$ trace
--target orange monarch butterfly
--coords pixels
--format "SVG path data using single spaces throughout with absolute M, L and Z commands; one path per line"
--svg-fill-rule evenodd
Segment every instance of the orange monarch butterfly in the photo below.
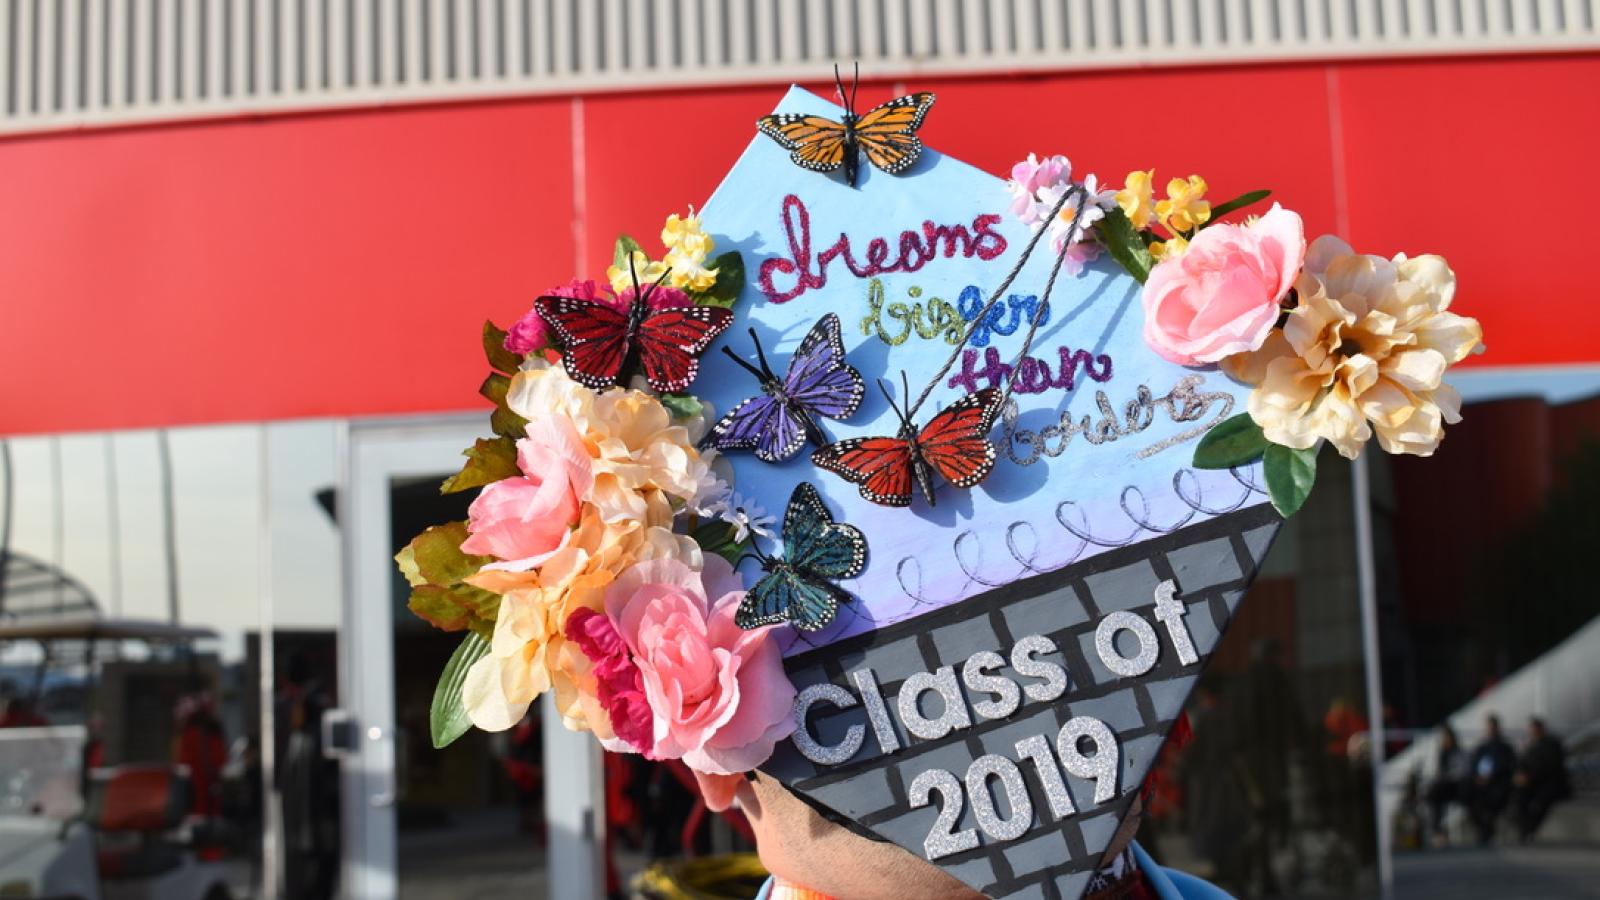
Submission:
M 856 186 L 860 150 L 875 167 L 888 174 L 899 175 L 914 164 L 923 146 L 916 134 L 936 98 L 932 92 L 920 92 L 892 100 L 858 116 L 854 111 L 858 82 L 853 82 L 843 120 L 838 122 L 822 116 L 790 113 L 767 115 L 757 121 L 758 129 L 791 152 L 790 157 L 795 164 L 812 171 L 831 172 L 843 166 L 847 183 Z M 835 66 L 837 84 L 841 103 L 847 99 Z

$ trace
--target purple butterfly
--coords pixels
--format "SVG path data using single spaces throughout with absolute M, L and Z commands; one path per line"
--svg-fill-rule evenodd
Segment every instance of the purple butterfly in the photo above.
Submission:
M 809 441 L 819 446 L 829 443 L 813 416 L 842 420 L 854 414 L 866 390 L 861 374 L 846 362 L 838 316 L 828 312 L 812 327 L 798 347 L 781 382 L 771 370 L 753 327 L 750 331 L 760 365 L 759 369 L 725 347 L 722 351 L 759 380 L 764 394 L 745 400 L 734 407 L 714 425 L 701 444 L 722 450 L 754 448 L 755 456 L 766 462 L 778 462 L 794 456 Z

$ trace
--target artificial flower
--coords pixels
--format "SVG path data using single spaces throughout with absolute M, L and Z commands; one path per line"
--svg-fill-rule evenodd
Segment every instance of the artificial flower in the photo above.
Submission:
M 1081 185 L 1076 186 L 1070 181 L 1046 186 L 1039 191 L 1040 206 L 1047 212 L 1062 203 L 1049 225 L 1052 238 L 1052 251 L 1059 255 L 1065 251 L 1069 242 L 1074 245 L 1084 241 L 1087 232 L 1103 219 L 1107 209 L 1114 205 L 1115 191 L 1100 189 L 1096 176 L 1091 173 L 1086 175 Z M 1061 203 L 1063 195 L 1076 189 L 1072 197 Z M 1081 260 L 1078 267 L 1081 272 Z
M 1191 175 L 1187 179 L 1175 178 L 1169 181 L 1167 187 L 1167 198 L 1156 204 L 1156 214 L 1163 226 L 1170 232 L 1174 234 L 1191 232 L 1210 218 L 1210 203 L 1203 198 L 1208 189 L 1206 181 L 1198 175 Z
M 530 418 L 523 438 L 517 441 L 517 463 L 521 474 L 486 485 L 468 509 L 468 538 L 460 545 L 463 553 L 495 556 L 500 562 L 491 566 L 524 571 L 540 563 L 566 543 L 571 527 L 578 522 L 581 501 L 589 494 L 594 482 L 592 459 L 569 418 L 559 415 L 541 414 Z
M 683 291 L 664 283 L 658 286 L 643 285 L 637 290 L 631 286 L 616 294 L 614 302 L 618 310 L 625 311 L 630 308 L 636 297 L 641 293 L 645 295 L 650 309 L 654 311 L 672 308 L 693 306 L 693 302 Z
M 549 328 L 536 308 L 530 308 L 521 318 L 508 329 L 504 344 L 505 349 L 518 354 L 524 355 L 543 348 L 552 345 Z M 598 291 L 594 281 L 575 279 L 566 284 L 552 288 L 542 295 L 585 300 L 595 302 L 613 302 L 613 298 Z
M 675 422 L 657 398 L 635 389 L 612 389 L 599 394 L 572 381 L 563 368 L 530 361 L 513 377 L 505 400 L 512 411 L 528 419 L 547 414 L 563 415 L 571 419 L 591 458 L 594 478 L 590 492 L 582 499 L 593 504 L 608 522 L 643 518 L 650 493 L 660 492 L 669 498 L 686 503 L 696 496 L 703 464 L 693 436 L 685 425 Z
M 1070 162 L 1065 156 L 1057 155 L 1041 159 L 1031 152 L 1027 159 L 1014 164 L 1007 188 L 1013 195 L 1011 213 L 1029 226 L 1040 224 L 1048 217 L 1052 204 L 1041 204 L 1037 196 L 1044 188 L 1070 181 L 1072 167 Z
M 769 539 L 775 537 L 772 528 L 776 523 L 776 519 L 752 499 L 733 491 L 711 507 L 712 513 L 735 529 L 734 541 L 742 543 L 750 533 Z
M 1157 241 L 1150 244 L 1148 248 L 1153 258 L 1159 261 L 1178 258 L 1188 249 L 1189 241 L 1180 235 L 1176 235 L 1165 241 Z
M 1199 232 L 1183 255 L 1160 262 L 1151 271 L 1142 291 L 1145 342 L 1159 355 L 1172 362 L 1188 366 L 1213 363 L 1231 355 L 1260 348 L 1282 312 L 1279 303 L 1293 286 L 1307 250 L 1300 216 L 1276 205 L 1252 226 L 1218 224 Z
M 613 737 L 611 719 L 598 697 L 598 678 L 587 655 L 567 641 L 564 626 L 578 608 L 602 609 L 602 593 L 617 574 L 641 560 L 669 558 L 694 571 L 705 561 L 694 539 L 671 531 L 672 509 L 658 493 L 647 501 L 648 513 L 642 521 L 606 522 L 593 507 L 588 507 L 567 543 L 534 569 L 520 572 L 488 568 L 466 579 L 471 585 L 503 595 L 489 654 L 472 666 L 463 685 L 463 701 L 475 726 L 488 731 L 505 730 L 520 720 L 534 699 L 549 690 L 568 729 L 591 730 L 604 740 Z
M 653 714 L 644 690 L 643 678 L 613 622 L 602 612 L 581 606 L 569 616 L 565 630 L 569 641 L 577 647 L 592 664 L 597 699 L 607 713 L 615 739 L 625 743 L 620 749 L 650 756 L 654 747 Z
M 1449 312 L 1456 278 L 1443 259 L 1434 255 L 1388 259 L 1355 253 L 1342 240 L 1326 235 L 1311 243 L 1303 271 L 1295 283 L 1299 304 L 1259 350 L 1222 361 L 1227 373 L 1256 387 L 1249 398 L 1248 411 L 1270 442 L 1303 450 L 1326 438 L 1345 457 L 1354 459 L 1374 432 L 1385 452 L 1429 456 L 1443 437 L 1443 424 L 1459 422 L 1460 396 L 1441 379 L 1448 367 L 1481 348 L 1482 331 L 1478 321 Z
M 608 267 L 606 273 L 607 280 L 613 292 L 618 295 L 637 286 L 643 288 L 655 283 L 669 271 L 667 262 L 661 261 L 653 261 L 642 251 L 636 250 L 631 253 L 630 259 L 621 265 L 614 264 Z
M 1153 200 L 1153 180 L 1154 170 L 1133 170 L 1126 175 L 1124 188 L 1116 193 L 1115 200 L 1135 229 L 1142 230 L 1148 227 L 1152 218 L 1155 214 L 1155 204 Z
M 640 673 L 653 716 L 654 756 L 663 759 L 680 759 L 693 770 L 709 774 L 739 774 L 762 764 L 771 754 L 776 743 L 792 733 L 795 690 L 784 671 L 780 652 L 769 628 L 746 630 L 734 623 L 735 612 L 745 596 L 741 581 L 726 560 L 710 555 L 699 573 L 671 558 L 642 562 L 621 573 L 605 592 L 605 610 L 629 650 Z

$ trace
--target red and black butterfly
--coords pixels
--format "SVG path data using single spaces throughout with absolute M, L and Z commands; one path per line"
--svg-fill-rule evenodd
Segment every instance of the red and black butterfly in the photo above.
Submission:
M 682 392 L 697 376 L 700 354 L 733 320 L 729 309 L 711 306 L 687 306 L 652 309 L 648 303 L 660 280 L 641 291 L 636 283 L 632 301 L 624 311 L 607 304 L 580 299 L 550 296 L 537 298 L 534 306 L 543 320 L 553 329 L 563 349 L 563 363 L 571 378 L 596 391 L 618 383 L 640 368 L 652 389 L 662 392 Z
M 860 494 L 867 500 L 883 505 L 901 507 L 910 505 L 914 480 L 930 506 L 935 505 L 931 473 L 935 472 L 952 485 L 967 489 L 983 481 L 993 468 L 997 452 L 987 436 L 1001 409 L 1002 393 L 993 387 L 967 394 L 935 415 L 920 431 L 890 398 L 890 404 L 903 424 L 897 437 L 874 437 L 847 439 L 820 448 L 811 455 L 813 463 L 859 485 Z

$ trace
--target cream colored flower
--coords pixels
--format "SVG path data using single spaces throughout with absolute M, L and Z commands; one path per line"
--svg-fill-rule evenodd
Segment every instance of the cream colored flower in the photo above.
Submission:
M 507 405 L 512 411 L 530 420 L 553 413 L 570 417 L 593 459 L 594 486 L 581 500 L 594 505 L 607 522 L 644 519 L 646 496 L 654 490 L 684 504 L 697 497 L 705 468 L 690 428 L 676 422 L 657 398 L 637 389 L 613 389 L 597 393 L 574 382 L 559 365 L 527 364 L 513 378 L 507 394 Z
M 1446 369 L 1482 347 L 1482 330 L 1477 320 L 1448 312 L 1455 288 L 1455 276 L 1443 259 L 1435 255 L 1390 260 L 1355 253 L 1342 240 L 1326 235 L 1308 247 L 1305 269 L 1295 284 L 1299 302 L 1282 329 L 1274 332 L 1260 350 L 1225 359 L 1221 364 L 1229 374 L 1256 387 L 1249 398 L 1249 412 L 1271 442 L 1303 450 L 1326 438 L 1344 456 L 1353 460 L 1374 433 L 1385 452 L 1429 456 L 1443 437 L 1443 424 L 1459 421 L 1460 395 L 1441 380 Z
M 463 685 L 463 701 L 475 726 L 492 732 L 513 727 L 539 695 L 551 690 L 565 725 L 572 730 L 591 730 L 604 740 L 613 737 L 609 720 L 597 700 L 595 679 L 588 658 L 565 639 L 564 624 L 579 607 L 602 611 L 604 591 L 618 573 L 645 559 L 674 559 L 698 572 L 704 557 L 692 538 L 671 531 L 673 510 L 658 492 L 645 500 L 645 518 L 608 524 L 593 507 L 589 508 L 567 545 L 537 569 L 529 572 L 483 571 L 467 579 L 474 586 L 503 594 L 489 654 L 471 667 Z

